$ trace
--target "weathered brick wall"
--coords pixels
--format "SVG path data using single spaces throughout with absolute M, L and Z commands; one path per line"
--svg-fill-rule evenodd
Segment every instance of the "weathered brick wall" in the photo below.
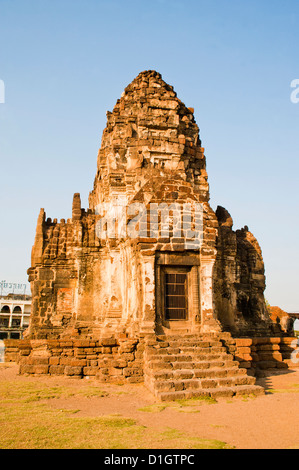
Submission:
M 299 359 L 299 353 L 296 357 L 296 350 L 298 346 L 297 338 L 293 337 L 258 337 L 256 338 L 230 338 L 225 341 L 228 348 L 231 353 L 234 354 L 235 358 L 240 364 L 241 368 L 251 369 L 252 372 L 255 373 L 261 370 L 284 369 L 289 368 L 298 367 Z
M 62 340 L 20 340 L 19 345 L 19 353 L 15 358 L 20 367 L 19 370 L 20 374 L 39 374 L 62 375 L 76 377 L 92 376 L 99 380 L 104 381 L 123 383 L 134 383 L 143 381 L 143 359 L 144 343 L 138 339 L 116 338 L 106 338 L 98 341 L 84 340 L 71 340 L 66 339 Z
M 217 257 L 214 275 L 215 299 L 218 317 L 226 331 L 231 331 L 235 337 L 240 336 L 273 336 L 282 334 L 281 330 L 275 331 L 275 325 L 271 321 L 264 298 L 265 280 L 264 264 L 261 249 L 256 239 L 246 226 L 240 230 L 233 231 L 233 219 L 225 208 L 218 206 L 216 212 L 219 224 L 217 243 Z
M 15 339 L 6 339 L 2 341 L 4 341 L 5 349 L 4 356 L 5 362 L 16 362 L 18 361 L 19 353 L 19 348 L 20 342 L 23 340 Z
M 118 383 L 133 383 L 144 382 L 144 353 L 146 342 L 144 338 L 127 338 L 119 336 L 101 339 L 97 341 L 68 339 L 48 340 L 5 340 L 5 362 L 17 362 L 19 366 L 19 373 L 37 375 L 43 374 L 56 375 L 61 375 L 80 378 L 89 376 L 103 382 Z M 247 369 L 250 375 L 257 375 L 262 371 L 299 367 L 298 339 L 294 337 L 234 338 L 228 333 L 220 333 L 218 337 L 226 345 L 228 352 L 234 355 L 234 360 L 238 361 L 241 368 Z

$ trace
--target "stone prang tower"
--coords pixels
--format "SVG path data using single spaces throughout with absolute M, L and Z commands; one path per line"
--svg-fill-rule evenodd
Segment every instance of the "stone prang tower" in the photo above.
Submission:
M 98 155 L 96 175 L 87 210 L 81 209 L 80 194 L 74 194 L 71 219 L 58 221 L 47 218 L 42 208 L 38 218 L 35 241 L 32 251 L 31 267 L 28 271 L 33 296 L 31 320 L 28 337 L 33 339 L 74 337 L 97 339 L 110 334 L 123 334 L 129 336 L 164 334 L 199 334 L 226 331 L 238 336 L 270 334 L 272 326 L 264 299 L 265 280 L 263 259 L 259 245 L 247 227 L 234 232 L 231 215 L 220 206 L 214 211 L 209 204 L 209 189 L 204 152 L 192 108 L 187 108 L 178 98 L 172 86 L 164 82 L 160 74 L 154 71 L 141 72 L 125 90 L 112 111 L 107 113 L 107 123 Z

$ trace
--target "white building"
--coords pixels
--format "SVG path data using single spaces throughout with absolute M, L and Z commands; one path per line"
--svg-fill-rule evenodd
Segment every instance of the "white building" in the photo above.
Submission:
M 0 340 L 5 339 L 19 339 L 23 337 L 23 333 L 25 329 L 29 326 L 29 321 L 31 310 L 31 296 L 27 295 L 15 294 L 8 294 L 8 295 L 0 297 Z

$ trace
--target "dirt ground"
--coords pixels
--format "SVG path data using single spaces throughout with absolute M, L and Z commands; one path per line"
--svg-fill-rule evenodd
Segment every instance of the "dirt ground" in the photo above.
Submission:
M 265 395 L 256 397 L 241 397 L 229 399 L 225 398 L 217 399 L 217 403 L 211 404 L 203 403 L 194 410 L 193 406 L 179 409 L 172 404 L 162 409 L 161 404 L 142 384 L 122 385 L 103 384 L 92 379 L 73 379 L 62 376 L 51 377 L 47 376 L 32 377 L 18 375 L 18 368 L 16 364 L 11 363 L 4 367 L 0 367 L 0 381 L 11 380 L 18 382 L 41 382 L 50 386 L 63 385 L 68 387 L 72 386 L 76 391 L 92 385 L 100 386 L 101 390 L 108 392 L 107 396 L 97 397 L 76 396 L 67 398 L 61 397 L 47 400 L 48 405 L 57 409 L 79 409 L 77 416 L 94 417 L 117 414 L 127 418 L 133 418 L 140 424 L 157 431 L 161 431 L 161 427 L 176 429 L 206 439 L 215 439 L 223 441 L 237 449 L 299 449 L 299 368 L 270 374 L 257 380 L 257 384 L 264 386 L 266 391 Z

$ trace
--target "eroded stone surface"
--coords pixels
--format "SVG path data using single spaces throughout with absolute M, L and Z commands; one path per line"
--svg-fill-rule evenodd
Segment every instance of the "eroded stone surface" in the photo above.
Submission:
M 262 255 L 258 243 L 247 227 L 234 232 L 231 214 L 219 206 L 215 212 L 210 206 L 205 156 L 192 108 L 187 108 L 178 98 L 172 86 L 165 83 L 160 74 L 154 71 L 146 71 L 139 74 L 125 90 L 112 111 L 107 113 L 107 123 L 98 155 L 96 175 L 87 210 L 81 209 L 80 194 L 74 194 L 71 220 L 46 219 L 45 210 L 41 209 L 38 219 L 31 266 L 28 272 L 33 296 L 29 339 L 49 338 L 84 338 L 97 340 L 108 335 L 121 334 L 133 337 L 176 331 L 197 333 L 229 331 L 236 335 L 274 333 L 264 299 L 265 277 Z M 179 313 L 184 318 L 170 319 L 171 303 L 165 292 L 165 277 L 169 272 L 185 274 L 184 292 L 186 303 Z M 111 205 L 115 217 L 119 206 L 130 208 L 124 220 L 115 225 L 116 237 L 99 235 L 99 224 L 107 214 L 107 204 Z M 150 225 L 148 215 L 151 208 L 161 204 L 172 205 L 168 232 L 157 216 L 156 226 Z M 149 212 L 133 226 L 139 228 L 138 237 L 129 236 L 128 231 L 138 212 L 138 203 Z M 192 216 L 185 232 L 178 232 L 182 218 L 189 210 Z M 201 234 L 199 246 L 190 245 L 194 232 Z M 198 215 L 200 211 L 201 223 L 198 228 Z M 111 223 L 111 211 L 107 220 Z

